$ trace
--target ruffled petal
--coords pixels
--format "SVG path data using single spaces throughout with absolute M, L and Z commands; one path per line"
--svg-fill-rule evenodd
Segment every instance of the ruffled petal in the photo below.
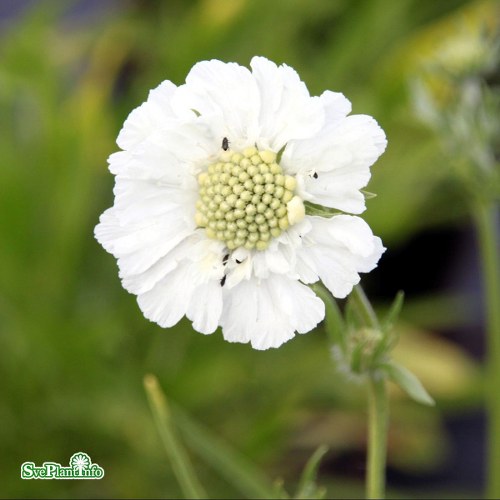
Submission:
M 151 290 L 138 296 L 138 304 L 144 315 L 148 319 L 156 323 L 160 326 L 166 328 L 174 326 L 186 313 L 188 305 L 194 290 L 195 286 L 191 279 L 191 262 L 184 260 Z
M 222 288 L 219 281 L 212 280 L 197 287 L 191 296 L 186 313 L 187 317 L 193 322 L 193 328 L 200 333 L 207 334 L 213 333 L 217 329 L 223 306 L 222 297 Z
M 296 174 L 299 185 L 299 195 L 304 199 L 325 206 L 356 214 L 363 212 L 365 208 L 364 196 L 359 190 L 366 186 L 371 176 L 370 167 L 384 151 L 387 143 L 384 132 L 373 118 L 363 115 L 353 115 L 333 123 L 312 139 L 290 142 L 283 153 L 282 164 L 287 172 Z
M 187 236 L 163 256 L 158 259 L 155 263 L 144 271 L 135 273 L 121 271 L 120 275 L 123 287 L 128 291 L 136 295 L 141 295 L 150 290 L 159 282 L 178 266 L 180 262 L 184 260 L 191 246 L 196 233 L 193 235 Z M 122 268 L 126 267 L 122 265 Z
M 185 186 L 179 187 L 164 183 L 160 181 L 138 180 L 117 177 L 114 188 L 115 200 L 114 207 L 116 216 L 121 226 L 131 226 L 137 224 L 145 224 L 157 217 L 168 213 L 179 208 L 183 209 L 183 219 L 189 222 L 189 227 L 194 228 L 195 203 L 198 197 L 197 186 L 194 180 L 190 183 L 186 182 Z
M 175 128 L 152 133 L 130 151 L 114 153 L 109 157 L 110 171 L 116 175 L 132 179 L 143 179 L 158 180 L 178 186 L 186 177 L 190 176 L 205 165 L 207 161 L 218 149 L 210 128 L 201 119 L 186 123 L 178 122 Z
M 182 207 L 173 206 L 171 210 L 162 215 L 148 219 L 139 224 L 121 225 L 118 212 L 115 208 L 108 209 L 101 215 L 99 224 L 95 227 L 95 236 L 97 240 L 106 250 L 117 258 L 120 274 L 122 278 L 141 273 L 153 266 L 159 259 L 167 254 L 183 240 L 194 232 L 195 228 L 194 219 L 192 222 L 185 219 L 185 212 Z
M 223 329 L 224 338 L 231 342 L 250 342 L 253 348 L 261 350 L 278 347 L 293 337 L 295 332 L 305 333 L 313 329 L 324 317 L 324 304 L 309 288 L 299 282 L 280 275 L 273 275 L 264 280 L 244 280 L 224 295 L 224 307 L 220 322 Z
M 310 96 L 306 86 L 300 79 L 296 71 L 284 64 L 278 67 L 275 63 L 263 57 L 254 57 L 251 62 L 252 71 L 259 90 L 261 103 L 259 116 L 260 134 L 257 145 L 261 148 L 268 148 L 277 152 L 288 142 L 294 139 L 302 139 L 311 137 L 319 131 L 323 125 L 324 119 L 324 110 L 319 98 Z
M 203 117 L 209 117 L 224 123 L 224 129 L 219 128 L 220 132 L 225 134 L 231 142 L 236 139 L 244 142 L 248 145 L 255 143 L 258 133 L 258 124 L 257 120 L 260 104 L 257 86 L 251 72 L 246 68 L 235 63 L 225 63 L 218 60 L 211 60 L 197 63 L 188 74 L 185 84 L 180 86 L 173 97 L 172 106 L 179 112 L 186 112 L 186 110 L 194 110 Z M 222 141 L 222 136 L 218 141 Z
M 159 130 L 171 128 L 176 125 L 180 118 L 191 118 L 196 116 L 191 110 L 181 115 L 175 113 L 171 106 L 171 100 L 177 88 L 171 81 L 164 81 L 156 88 L 150 91 L 147 101 L 132 111 L 126 120 L 118 136 L 117 141 L 118 146 L 124 150 L 129 150 L 133 148 L 151 135 Z
M 297 249 L 297 258 L 301 265 L 296 268 L 304 281 L 311 282 L 314 275 L 320 278 L 335 297 L 340 298 L 346 297 L 360 280 L 359 272 L 370 272 L 377 264 L 382 254 L 385 250 L 379 238 L 374 236 L 368 225 L 359 217 L 340 215 L 329 219 L 318 217 L 308 217 L 312 225 L 312 229 L 308 234 L 303 246 Z M 305 279 L 301 273 L 305 272 Z
M 350 102 L 342 93 L 334 92 L 328 90 L 321 94 L 320 99 L 325 112 L 325 123 L 324 127 L 331 127 L 338 123 L 348 115 L 352 111 L 352 106 Z
M 198 331 L 205 334 L 212 333 L 217 328 L 222 310 L 222 294 L 220 281 L 224 271 L 221 256 L 222 244 L 208 240 L 198 232 L 185 248 L 184 254 L 177 263 L 175 267 L 156 283 L 154 287 L 138 296 L 138 303 L 146 318 L 151 320 L 166 328 L 175 325 L 185 314 L 193 323 L 193 327 Z M 173 252 L 179 257 L 181 252 Z

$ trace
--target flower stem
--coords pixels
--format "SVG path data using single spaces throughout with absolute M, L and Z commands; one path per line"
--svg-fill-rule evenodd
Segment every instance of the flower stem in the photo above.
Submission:
M 389 408 L 385 376 L 379 370 L 370 370 L 369 376 L 368 393 L 368 449 L 366 483 L 366 494 L 368 499 L 380 499 L 385 497 L 385 475 L 387 448 L 387 436 L 388 430 Z M 366 326 L 379 330 L 380 326 L 376 315 L 361 286 L 357 285 L 353 290 L 352 299 Z
M 486 313 L 487 350 L 486 401 L 489 425 L 488 448 L 487 498 L 500 498 L 500 450 L 500 399 L 498 392 L 500 385 L 500 267 L 498 251 L 500 242 L 498 212 L 498 206 L 494 202 L 479 204 L 474 208 L 474 215 L 481 259 Z
M 385 477 L 387 436 L 389 408 L 385 377 L 380 372 L 372 372 L 369 380 L 368 395 L 368 410 L 369 414 L 368 441 L 368 454 L 366 484 L 366 495 L 368 499 L 379 499 L 384 498 L 385 492 Z

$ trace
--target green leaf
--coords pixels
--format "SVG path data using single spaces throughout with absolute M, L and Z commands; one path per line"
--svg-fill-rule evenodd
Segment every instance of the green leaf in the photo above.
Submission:
M 330 208 L 321 206 L 305 200 L 304 204 L 307 215 L 315 215 L 325 217 L 332 217 L 332 216 L 341 214 L 343 213 L 335 209 Z
M 277 154 L 276 161 L 279 164 L 281 161 L 281 159 L 286 147 L 286 143 L 278 152 Z
M 361 192 L 366 200 L 372 199 L 376 197 L 377 197 L 377 195 L 376 193 L 368 192 L 370 191 L 361 190 Z
M 280 499 L 289 500 L 290 496 L 284 487 L 284 482 L 283 478 L 280 477 L 275 480 L 273 484 L 273 490 L 274 494 L 273 498 Z
M 382 338 L 374 352 L 373 359 L 379 359 L 392 350 L 396 344 L 399 337 L 398 332 L 393 328 L 398 318 L 402 308 L 404 300 L 404 291 L 399 291 L 390 307 L 389 311 L 381 326 Z
M 414 400 L 422 404 L 433 406 L 435 403 L 431 396 L 430 396 L 417 377 L 410 371 L 404 367 L 392 361 L 391 362 L 380 365 L 380 368 L 384 370 L 392 381 L 398 385 Z
M 298 489 L 295 498 L 299 499 L 318 498 L 318 488 L 316 484 L 317 473 L 321 460 L 328 450 L 327 445 L 320 445 L 313 454 L 306 464 L 301 476 Z
M 353 290 L 349 296 L 349 301 L 355 309 L 362 322 L 361 324 L 366 327 L 376 330 L 380 329 L 377 316 L 372 306 L 361 285 L 359 284 L 354 286 Z
M 383 322 L 382 327 L 383 332 L 391 330 L 393 326 L 396 322 L 400 314 L 404 301 L 404 291 L 399 291 L 396 296 L 388 312 L 386 317 Z
M 355 331 L 363 327 L 364 325 L 362 318 L 359 313 L 358 309 L 353 302 L 352 298 L 352 294 L 349 296 L 345 305 L 344 314 L 345 320 L 347 327 L 347 329 L 351 332 Z
M 366 342 L 359 340 L 356 344 L 352 350 L 350 363 L 352 372 L 360 374 L 362 373 L 365 367 L 363 366 L 364 356 L 364 351 Z
M 171 403 L 173 418 L 177 426 L 191 449 L 201 457 L 223 477 L 246 497 L 251 498 L 278 498 L 272 485 L 256 466 L 211 431 L 199 423 L 178 406 Z
M 166 452 L 171 462 L 172 468 L 185 497 L 196 499 L 208 497 L 207 496 L 196 475 L 187 453 L 181 442 L 176 435 L 176 430 L 172 420 L 166 398 L 159 385 L 157 378 L 153 375 L 148 374 L 144 378 L 144 385 L 148 399 L 155 422 Z

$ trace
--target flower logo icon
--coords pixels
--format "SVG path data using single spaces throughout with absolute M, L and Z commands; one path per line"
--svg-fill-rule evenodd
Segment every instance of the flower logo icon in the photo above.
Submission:
M 90 458 L 87 454 L 79 452 L 72 455 L 69 462 L 71 467 L 73 468 L 78 475 L 83 475 L 83 470 L 89 468 L 91 462 Z

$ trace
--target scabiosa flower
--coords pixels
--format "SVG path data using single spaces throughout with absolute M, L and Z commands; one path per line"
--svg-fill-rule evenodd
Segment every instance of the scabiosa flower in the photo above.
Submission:
M 250 68 L 214 60 L 197 63 L 187 76 L 186 83 L 177 87 L 167 80 L 151 91 L 147 101 L 130 113 L 116 141 L 122 150 L 109 156 L 110 171 L 116 176 L 114 206 L 103 213 L 95 230 L 96 239 L 117 258 L 123 287 L 135 295 L 145 316 L 163 327 L 172 327 L 185 315 L 199 332 L 209 334 L 221 326 L 224 338 L 231 342 L 250 342 L 255 349 L 278 347 L 298 333 L 310 332 L 324 317 L 324 304 L 307 285 L 321 280 L 338 299 L 346 296 L 359 281 L 359 273 L 373 270 L 385 248 L 362 219 L 349 214 L 360 214 L 366 208 L 361 190 L 371 177 L 369 168 L 386 148 L 386 136 L 371 116 L 350 115 L 351 104 L 342 94 L 328 91 L 313 98 L 295 71 L 286 65 L 279 66 L 262 57 L 253 57 Z M 317 206 L 327 207 L 331 213 L 324 217 L 308 213 L 324 213 Z

